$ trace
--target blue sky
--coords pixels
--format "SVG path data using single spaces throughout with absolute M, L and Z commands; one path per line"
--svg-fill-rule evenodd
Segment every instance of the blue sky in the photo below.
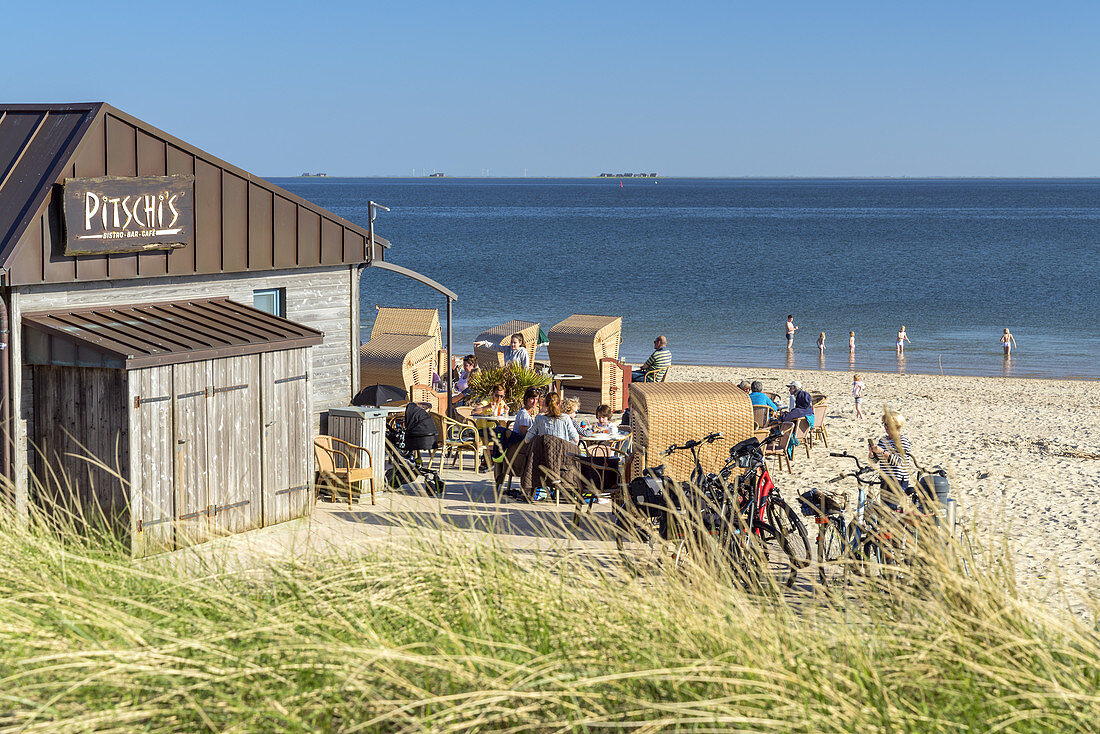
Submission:
M 1100 52 L 1100 4 L 1081 2 L 1014 3 L 650 2 L 224 2 L 161 3 L 0 2 L 0 99 L 10 102 L 103 100 L 261 176 L 292 175 L 306 170 L 353 176 L 402 175 L 440 169 L 450 175 L 582 176 L 630 170 L 689 176 L 1100 176 Z

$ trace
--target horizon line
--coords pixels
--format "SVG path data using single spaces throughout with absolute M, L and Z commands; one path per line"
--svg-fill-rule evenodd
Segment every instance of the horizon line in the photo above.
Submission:
M 573 176 L 548 175 L 544 176 L 479 176 L 475 175 L 413 176 L 391 175 L 339 175 L 335 174 L 313 175 L 292 174 L 288 175 L 268 175 L 264 178 L 297 178 L 362 179 L 441 180 L 451 179 L 458 180 L 616 180 L 636 179 L 648 181 L 664 179 L 669 180 L 939 180 L 1000 180 L 1023 181 L 1091 181 L 1100 180 L 1100 176 L 1028 176 L 930 175 L 918 176 L 898 175 L 864 176 L 859 175 L 843 176 L 824 175 L 820 176 L 769 176 L 765 175 L 739 176 L 680 175 L 636 176 L 603 176 L 599 175 Z

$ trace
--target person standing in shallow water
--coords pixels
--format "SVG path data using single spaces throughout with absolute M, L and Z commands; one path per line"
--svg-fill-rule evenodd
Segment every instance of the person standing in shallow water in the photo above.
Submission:
M 794 325 L 793 320 L 793 315 L 788 315 L 785 329 L 787 350 L 793 349 L 793 338 L 794 332 L 798 330 L 799 327 Z
M 906 328 L 903 324 L 897 334 L 896 343 L 897 354 L 901 356 L 904 352 L 904 346 L 905 342 L 911 342 L 906 333 Z
M 854 353 L 855 349 L 855 336 L 854 331 L 849 331 L 849 337 L 848 344 L 850 353 Z
M 1012 349 L 1016 344 L 1013 336 L 1010 332 L 1008 328 L 1005 328 L 1000 341 L 1003 347 L 1003 352 L 1005 357 L 1009 357 Z

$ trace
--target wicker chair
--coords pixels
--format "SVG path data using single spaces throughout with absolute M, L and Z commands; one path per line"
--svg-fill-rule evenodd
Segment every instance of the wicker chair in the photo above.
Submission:
M 378 384 L 399 386 L 408 391 L 415 385 L 431 385 L 433 372 L 439 371 L 439 353 L 442 347 L 441 329 L 437 311 L 433 309 L 380 308 L 369 341 L 360 347 L 360 388 Z
M 700 449 L 700 460 L 704 471 L 717 471 L 723 464 L 732 445 L 753 436 L 753 412 L 749 396 L 732 383 L 664 382 L 633 382 L 630 387 L 632 449 L 639 458 L 631 462 L 632 475 L 647 467 L 664 464 L 668 475 L 678 480 L 687 480 L 694 466 L 691 455 L 683 451 L 666 458 L 662 453 L 671 443 L 681 444 L 690 439 L 696 439 L 715 431 L 723 432 L 723 438 Z
M 446 414 L 449 402 L 447 394 L 435 391 L 430 385 L 424 384 L 415 384 L 409 387 L 409 399 L 413 402 L 429 405 L 429 411 Z
M 821 402 L 814 405 L 814 425 L 810 436 L 811 446 L 813 442 L 819 439 L 823 442 L 826 449 L 828 448 L 828 433 L 826 425 L 826 412 L 828 407 L 826 402 Z
M 774 416 L 775 410 L 769 405 L 754 405 L 753 409 L 755 429 L 761 429 L 768 425 Z
M 371 497 L 371 504 L 375 505 L 375 484 L 373 466 L 373 457 L 368 449 L 331 436 L 322 435 L 313 437 L 314 450 L 318 476 L 322 483 L 327 484 L 333 493 L 334 501 L 336 492 L 341 486 L 347 494 L 349 509 L 353 507 L 354 496 L 362 491 L 362 483 L 369 481 Z M 351 457 L 361 451 L 366 457 L 367 467 L 358 467 Z M 353 490 L 353 485 L 359 485 L 359 491 Z M 347 450 L 338 447 L 333 444 L 338 444 Z
M 794 425 L 794 437 L 800 445 L 804 446 L 807 458 L 810 459 L 811 439 L 811 430 L 807 418 L 799 418 Z
M 481 333 L 475 341 L 488 341 L 494 344 L 504 344 L 511 334 L 518 333 L 524 337 L 530 365 L 534 368 L 534 355 L 537 344 L 539 331 L 539 322 L 533 322 L 513 320 L 495 327 Z M 478 366 L 482 369 L 498 368 L 504 366 L 504 357 L 502 352 L 475 345 L 474 352 Z
M 782 471 L 783 463 L 786 462 L 788 473 L 792 473 L 789 453 L 789 446 L 794 433 L 795 425 L 793 422 L 784 422 L 781 427 L 781 431 L 778 437 L 771 442 L 764 445 L 765 462 L 770 457 L 776 457 L 778 461 L 778 468 Z M 762 440 L 770 433 L 767 431 L 757 432 L 757 436 Z
M 438 429 L 441 440 L 428 464 L 430 469 L 436 457 L 439 456 L 439 469 L 442 470 L 444 462 L 448 457 L 453 456 L 452 467 L 457 464 L 459 470 L 464 470 L 464 456 L 463 452 L 468 451 L 473 454 L 473 460 L 475 471 L 483 449 L 480 434 L 474 426 L 465 420 L 460 421 L 452 420 L 439 412 L 432 410 L 430 414 Z
M 552 371 L 561 374 L 578 374 L 582 378 L 572 382 L 563 388 L 565 396 L 579 399 L 581 412 L 593 413 L 600 404 L 608 404 L 615 413 L 623 410 L 623 372 L 625 368 L 618 360 L 622 323 L 621 317 L 575 314 L 550 328 L 548 350 Z

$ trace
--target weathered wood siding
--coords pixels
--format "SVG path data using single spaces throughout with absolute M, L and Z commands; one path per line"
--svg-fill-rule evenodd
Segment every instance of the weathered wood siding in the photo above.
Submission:
M 127 372 L 129 388 L 126 405 L 130 406 L 130 415 L 131 545 L 133 554 L 138 557 L 174 548 L 175 502 L 174 456 L 176 448 L 173 416 L 175 408 L 172 366 L 160 366 Z
M 261 391 L 260 377 L 260 354 L 212 360 L 212 393 L 209 400 L 209 473 L 211 530 L 216 536 L 237 533 L 262 526 L 262 510 L 260 465 L 261 459 L 260 406 Z M 305 414 L 283 418 L 305 422 Z
M 264 524 L 268 525 L 307 515 L 312 505 L 312 478 L 313 470 L 312 437 L 306 430 L 306 422 L 296 417 L 310 414 L 309 358 L 307 349 L 296 349 L 261 354 L 261 390 L 263 501 Z
M 182 278 L 164 277 L 155 279 L 27 287 L 17 289 L 18 313 L 25 312 L 194 298 L 227 297 L 246 304 L 252 304 L 253 291 L 270 288 L 286 288 L 286 318 L 325 332 L 323 344 L 314 347 L 310 381 L 312 388 L 313 413 L 312 432 L 320 433 L 320 415 L 329 408 L 347 406 L 354 394 L 352 379 L 358 357 L 358 344 L 352 342 L 352 281 L 345 266 L 266 273 L 213 275 L 200 278 Z M 33 434 L 33 413 L 30 401 L 33 391 L 31 371 L 26 367 L 21 374 L 21 408 L 17 412 L 20 422 L 16 427 L 16 446 L 25 446 L 25 437 Z M 22 330 L 13 313 L 12 339 L 14 351 L 21 355 Z
M 211 364 L 209 360 L 171 366 L 173 426 L 169 434 L 172 438 L 174 461 L 161 465 L 162 472 L 170 477 L 174 490 L 174 506 L 176 542 L 179 546 L 203 542 L 209 539 L 208 511 L 214 484 L 209 470 L 213 459 L 213 452 L 209 449 L 213 439 L 211 428 L 212 419 L 208 394 L 211 378 Z M 150 443 L 157 437 L 148 436 Z
M 33 443 L 36 451 L 46 459 L 50 471 L 39 473 L 36 496 L 39 503 L 46 511 L 67 510 L 89 517 L 100 512 L 115 526 L 124 530 L 128 527 L 129 497 L 125 482 L 128 473 L 130 448 L 124 399 L 127 392 L 124 371 L 98 368 L 69 368 L 35 366 L 34 375 L 38 388 L 35 393 L 34 409 L 39 418 Z

